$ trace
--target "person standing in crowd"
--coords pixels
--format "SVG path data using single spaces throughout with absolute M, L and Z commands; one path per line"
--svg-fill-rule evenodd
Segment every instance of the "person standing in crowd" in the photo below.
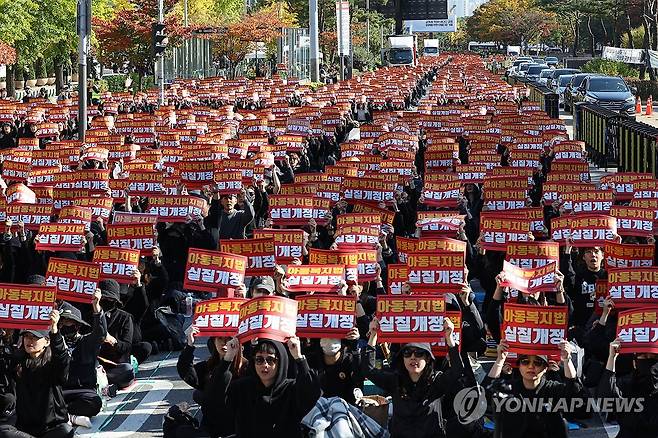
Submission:
M 397 438 L 415 437 L 422 438 L 446 437 L 446 430 L 439 412 L 451 406 L 444 406 L 444 396 L 457 393 L 462 388 L 458 380 L 463 376 L 464 366 L 458 348 L 453 338 L 454 325 L 448 317 L 444 319 L 443 329 L 451 368 L 446 373 L 434 371 L 435 358 L 429 343 L 409 343 L 402 346 L 390 370 L 377 369 L 375 360 L 379 323 L 376 318 L 371 321 L 368 343 L 360 358 L 363 375 L 391 395 L 394 407 L 389 429 L 392 437 Z
M 245 377 L 232 381 L 228 388 L 227 401 L 228 417 L 234 419 L 235 432 L 238 437 L 302 437 L 300 425 L 302 417 L 312 409 L 321 394 L 320 383 L 316 375 L 310 368 L 305 357 L 301 351 L 300 340 L 295 336 L 286 341 L 297 371 L 295 379 L 288 378 L 288 352 L 281 342 L 261 338 L 253 348 L 248 372 Z M 229 343 L 224 360 L 233 359 L 239 352 L 238 345 Z
M 21 331 L 22 341 L 22 350 L 16 365 L 16 399 L 17 425 L 18 429 L 38 438 L 71 438 L 75 432 L 69 422 L 69 417 L 65 400 L 63 395 L 62 386 L 66 383 L 71 357 L 66 347 L 64 339 L 58 328 L 58 324 L 60 317 L 59 311 L 53 310 L 50 316 L 50 330 L 25 330 Z
M 68 409 L 73 424 L 85 427 L 91 427 L 90 418 L 96 416 L 102 408 L 102 401 L 97 389 L 97 370 L 98 362 L 97 358 L 102 344 L 105 340 L 107 335 L 106 321 L 103 317 L 100 303 L 102 295 L 101 290 L 97 289 L 94 294 L 92 301 L 92 320 L 91 329 L 89 333 L 82 334 L 82 329 L 90 326 L 82 317 L 80 310 L 65 301 L 60 307 L 60 330 L 71 353 L 71 359 L 70 368 L 67 380 L 63 387 L 63 393 Z
M 248 200 L 244 199 L 244 210 L 236 210 L 237 194 L 224 194 L 220 195 L 216 192 L 211 203 L 210 210 L 205 222 L 205 226 L 210 230 L 214 240 L 215 249 L 221 239 L 245 239 L 245 228 L 254 218 L 255 213 L 252 205 Z

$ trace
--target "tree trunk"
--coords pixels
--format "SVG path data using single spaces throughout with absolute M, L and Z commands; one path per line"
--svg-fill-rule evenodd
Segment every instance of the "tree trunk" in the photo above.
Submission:
M 574 58 L 577 54 L 579 46 L 580 32 L 580 17 L 576 17 L 573 26 L 574 40 L 572 48 L 572 55 Z
M 6 82 L 7 96 L 11 98 L 13 98 L 15 93 L 14 78 L 15 74 L 14 75 L 15 69 L 13 65 L 7 65 L 6 68 Z
M 137 91 L 140 92 L 142 91 L 142 85 L 143 77 L 143 73 L 140 71 L 138 74 L 138 80 Z
M 629 40 L 629 48 L 634 49 L 634 42 L 632 32 L 632 27 L 630 15 L 627 12 L 626 17 L 626 33 Z
M 591 25 L 591 15 L 587 15 L 587 26 L 590 37 L 589 38 L 589 51 L 592 57 L 596 56 L 595 55 L 595 38 Z
M 58 61 L 55 61 L 55 77 L 56 95 L 60 93 L 64 85 L 64 67 L 62 63 Z
M 603 31 L 603 35 L 604 39 L 603 40 L 603 44 L 606 45 L 611 42 L 611 39 L 605 24 L 603 17 L 600 17 L 600 23 Z M 614 33 L 614 26 L 613 24 L 612 29 L 613 35 Z M 614 42 L 612 42 L 613 47 L 614 46 Z

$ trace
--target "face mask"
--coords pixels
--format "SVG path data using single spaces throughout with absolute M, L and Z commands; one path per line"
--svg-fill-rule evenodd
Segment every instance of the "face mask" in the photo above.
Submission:
M 109 301 L 101 300 L 100 305 L 103 311 L 107 312 L 112 310 L 116 307 L 116 303 L 113 301 Z
M 74 326 L 63 326 L 60 328 L 60 332 L 66 341 L 69 346 L 76 341 L 78 337 L 78 333 L 76 327 Z
M 324 354 L 327 355 L 336 355 L 341 349 L 342 345 L 340 339 L 323 338 L 320 342 L 320 345 Z
M 658 359 L 636 359 L 636 371 L 637 375 L 644 377 L 649 377 L 651 374 L 651 369 L 657 362 L 658 364 Z

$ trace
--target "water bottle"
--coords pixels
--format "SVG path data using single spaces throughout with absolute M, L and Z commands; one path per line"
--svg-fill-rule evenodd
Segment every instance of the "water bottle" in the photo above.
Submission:
M 185 299 L 186 308 L 185 315 L 187 317 L 192 317 L 194 308 L 193 303 L 193 298 L 191 294 L 192 293 L 188 293 Z

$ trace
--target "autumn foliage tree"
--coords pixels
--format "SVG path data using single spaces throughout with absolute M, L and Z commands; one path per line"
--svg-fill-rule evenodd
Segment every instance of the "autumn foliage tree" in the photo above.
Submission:
M 151 50 L 152 38 L 152 24 L 158 21 L 158 0 L 128 0 L 127 6 L 108 19 L 94 18 L 93 27 L 98 44 L 97 53 L 98 59 L 105 64 L 122 67 L 126 64 L 139 75 L 141 88 L 141 77 L 153 73 L 154 57 Z M 169 46 L 176 46 L 182 43 L 183 39 L 191 37 L 192 27 L 185 28 L 180 17 L 171 13 L 178 0 L 165 0 L 164 5 L 166 32 L 169 38 Z

